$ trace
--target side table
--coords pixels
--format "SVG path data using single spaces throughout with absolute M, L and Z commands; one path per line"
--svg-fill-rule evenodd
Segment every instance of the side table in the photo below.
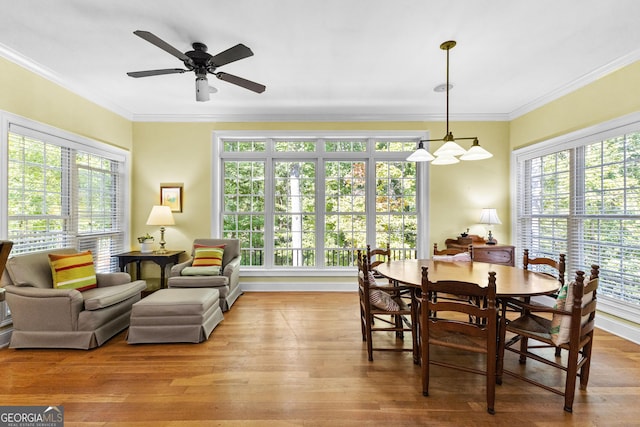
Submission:
M 515 266 L 515 247 L 511 245 L 495 244 L 497 245 L 489 245 L 484 241 L 476 241 L 474 240 L 472 244 L 473 246 L 473 260 L 475 261 L 512 266 Z M 466 249 L 469 245 L 462 245 L 453 239 L 447 239 L 445 242 L 447 248 Z
M 120 270 L 124 272 L 128 264 L 135 262 L 136 264 L 136 279 L 141 279 L 141 263 L 144 261 L 150 261 L 160 266 L 161 270 L 160 283 L 160 288 L 166 288 L 165 270 L 168 265 L 178 264 L 180 255 L 186 251 L 181 250 L 179 251 L 168 251 L 164 253 L 153 252 L 145 253 L 138 251 L 134 251 L 113 255 L 113 257 L 117 257 L 118 259 Z

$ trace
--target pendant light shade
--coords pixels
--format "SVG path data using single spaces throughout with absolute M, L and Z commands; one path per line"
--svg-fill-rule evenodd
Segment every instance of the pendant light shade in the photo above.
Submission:
M 451 87 L 449 83 L 449 50 L 456 46 L 456 41 L 445 41 L 440 46 L 441 50 L 446 50 L 446 85 L 443 86 L 446 88 L 446 134 L 444 138 L 440 139 L 431 139 L 419 141 L 416 151 L 407 157 L 407 161 L 426 162 L 430 161 L 435 165 L 444 165 L 457 163 L 461 160 L 480 160 L 492 157 L 491 153 L 481 147 L 477 137 L 471 137 L 455 138 L 449 128 L 449 91 Z M 445 143 L 434 152 L 435 158 L 425 149 L 423 143 L 432 141 L 441 141 Z M 468 151 L 461 147 L 455 140 L 473 140 L 473 145 Z
M 422 141 L 419 142 L 417 150 L 408 157 L 406 161 L 425 162 L 433 161 L 435 157 L 425 149 Z
M 489 152 L 480 146 L 477 139 L 475 139 L 473 144 L 471 148 L 464 154 L 459 159 L 466 161 L 481 160 L 493 157 L 493 155 Z
M 460 161 L 458 158 L 452 155 L 448 155 L 444 154 L 446 155 L 435 156 L 437 157 L 432 161 L 432 164 L 437 165 L 447 165 L 459 163 Z

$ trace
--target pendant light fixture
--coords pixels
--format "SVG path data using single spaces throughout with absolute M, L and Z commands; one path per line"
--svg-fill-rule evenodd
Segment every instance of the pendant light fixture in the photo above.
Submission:
M 444 138 L 438 139 L 427 139 L 419 141 L 417 150 L 408 157 L 406 161 L 422 161 L 431 162 L 435 165 L 444 165 L 457 163 L 461 160 L 480 160 L 489 158 L 493 156 L 491 153 L 481 147 L 477 137 L 469 137 L 455 138 L 449 128 L 449 91 L 450 87 L 449 80 L 449 50 L 456 46 L 456 41 L 445 41 L 440 46 L 441 50 L 446 50 L 446 83 L 445 87 L 446 93 L 446 134 Z M 424 147 L 424 142 L 443 141 L 443 145 L 431 155 Z M 473 144 L 468 151 L 457 144 L 456 140 L 473 140 Z

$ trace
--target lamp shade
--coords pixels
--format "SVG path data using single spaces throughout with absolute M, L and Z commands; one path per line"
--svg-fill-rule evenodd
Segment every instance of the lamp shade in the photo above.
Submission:
M 157 225 L 162 226 L 175 224 L 174 218 L 172 214 L 170 206 L 163 206 L 157 205 L 153 206 L 149 216 L 147 220 L 146 225 Z
M 451 140 L 446 142 L 437 150 L 433 153 L 436 157 L 443 156 L 457 156 L 465 154 L 467 152 L 463 148 L 454 141 Z
M 196 100 L 200 102 L 209 101 L 210 98 L 209 94 L 210 92 L 207 77 L 199 75 L 196 79 Z
M 423 142 L 419 142 L 417 150 L 407 157 L 406 161 L 424 162 L 428 162 L 434 160 L 434 156 L 430 153 L 424 148 Z
M 484 208 L 481 213 L 481 216 L 479 222 L 483 224 L 489 224 L 487 225 L 497 224 L 501 224 L 501 222 L 497 214 L 497 213 L 496 209 L 492 208 Z
M 488 151 L 481 147 L 477 139 L 475 139 L 473 144 L 471 148 L 464 154 L 459 158 L 464 161 L 481 160 L 493 157 L 493 155 Z
M 448 165 L 452 164 L 459 163 L 459 159 L 456 157 L 452 155 L 437 155 L 437 156 L 432 162 L 433 165 Z

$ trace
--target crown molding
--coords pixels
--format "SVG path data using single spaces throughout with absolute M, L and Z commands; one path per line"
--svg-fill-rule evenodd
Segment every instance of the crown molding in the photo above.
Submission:
M 445 121 L 446 117 L 441 114 L 217 114 L 195 115 L 134 114 L 132 118 L 133 122 L 436 122 Z M 459 114 L 449 116 L 450 121 L 508 121 L 508 114 Z
M 421 122 L 446 121 L 445 114 L 423 114 L 417 113 L 395 114 L 372 113 L 354 114 L 333 114 L 329 113 L 303 114 L 151 114 L 136 114 L 82 86 L 73 83 L 49 69 L 0 43 L 0 56 L 64 88 L 77 95 L 133 122 L 404 122 Z M 449 121 L 511 121 L 591 83 L 611 73 L 640 60 L 640 48 L 588 73 L 567 84 L 507 113 L 472 113 L 450 114 Z
M 571 82 L 516 109 L 508 114 L 510 121 L 539 108 L 543 106 L 602 78 L 609 74 L 632 64 L 640 59 L 640 48 L 625 55 L 580 77 Z
M 12 49 L 0 43 L 0 56 L 24 68 L 45 79 L 50 81 L 79 96 L 131 121 L 133 116 L 131 112 L 107 99 L 98 96 L 96 93 L 69 81 L 55 72 Z

